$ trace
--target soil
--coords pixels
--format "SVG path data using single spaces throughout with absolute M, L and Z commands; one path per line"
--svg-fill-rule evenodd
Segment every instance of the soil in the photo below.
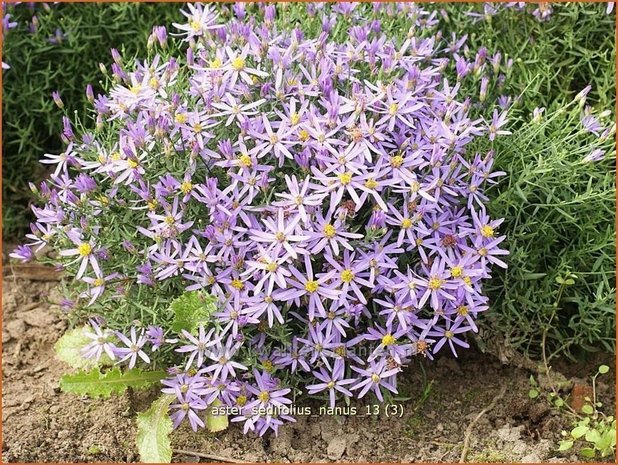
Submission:
M 435 361 L 421 361 L 410 366 L 401 380 L 400 395 L 409 400 L 396 401 L 401 418 L 386 415 L 383 407 L 379 416 L 364 415 L 370 402 L 355 402 L 357 416 L 299 416 L 297 423 L 281 428 L 279 436 L 244 436 L 239 425 L 233 424 L 223 433 L 194 433 L 184 426 L 172 434 L 172 447 L 178 450 L 187 450 L 250 462 L 459 462 L 467 428 L 504 388 L 506 394 L 472 426 L 467 457 L 468 462 L 576 462 L 580 460 L 572 450 L 565 454 L 557 451 L 560 432 L 571 425 L 568 415 L 549 406 L 547 400 L 528 398 L 530 371 L 501 363 L 493 356 L 470 350 L 457 359 L 445 355 Z M 5 277 L 3 285 L 3 448 L 3 462 L 129 462 L 139 460 L 135 448 L 135 413 L 146 408 L 157 392 L 131 392 L 106 400 L 92 400 L 59 392 L 58 381 L 67 368 L 54 357 L 53 345 L 67 327 L 62 311 L 48 301 L 57 301 L 57 282 L 35 282 Z M 569 395 L 571 385 L 583 385 L 599 364 L 595 361 L 584 364 L 567 363 L 569 376 L 564 396 Z M 597 385 L 599 397 L 608 412 L 615 411 L 614 379 L 610 377 Z M 174 454 L 174 462 L 209 461 L 183 452 Z M 317 411 L 319 404 L 305 404 Z M 611 356 L 606 356 L 610 366 L 614 366 Z

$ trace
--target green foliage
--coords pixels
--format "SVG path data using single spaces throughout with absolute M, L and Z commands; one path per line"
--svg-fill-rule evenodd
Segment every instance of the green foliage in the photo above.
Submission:
M 180 18 L 180 4 L 166 3 L 69 3 L 49 5 L 35 4 L 31 7 L 25 4 L 6 6 L 6 12 L 11 14 L 11 20 L 20 23 L 4 35 L 3 60 L 12 67 L 3 71 L 3 128 L 2 135 L 3 157 L 3 238 L 13 238 L 22 234 L 30 216 L 28 206 L 31 196 L 28 186 L 29 180 L 38 183 L 45 173 L 38 161 L 44 153 L 59 153 L 62 149 L 60 138 L 62 112 L 54 106 L 50 96 L 53 91 L 59 91 L 69 114 L 76 112 L 83 114 L 87 104 L 85 88 L 90 82 L 96 90 L 101 88 L 99 62 L 111 62 L 110 48 L 114 47 L 126 51 L 127 55 L 144 55 L 147 39 L 154 25 L 169 25 Z M 56 46 L 48 41 L 58 28 L 67 36 Z M 34 14 L 38 19 L 38 29 L 34 34 L 27 30 Z
M 488 195 L 491 200 L 488 210 L 492 216 L 506 218 L 500 229 L 508 236 L 504 246 L 509 250 L 508 269 L 495 275 L 488 289 L 495 310 L 488 315 L 495 331 L 506 335 L 509 344 L 529 354 L 540 355 L 544 345 L 549 359 L 563 353 L 574 356 L 579 348 L 591 351 L 601 348 L 613 352 L 615 335 L 615 205 L 615 151 L 611 137 L 604 141 L 584 131 L 579 121 L 580 109 L 576 103 L 549 112 L 539 124 L 520 116 L 521 126 L 511 137 L 495 141 L 496 169 L 509 173 Z M 591 163 L 583 162 L 584 157 L 598 146 L 609 153 L 604 161 Z
M 140 369 L 133 369 L 122 371 L 116 367 L 104 373 L 97 368 L 87 371 L 80 371 L 74 374 L 68 374 L 63 376 L 60 381 L 60 388 L 64 392 L 96 398 L 100 397 L 107 398 L 114 394 L 120 394 L 127 390 L 127 388 L 140 389 L 146 388 L 156 383 L 166 376 L 165 372 L 161 371 L 143 371 Z
M 223 409 L 217 409 L 223 405 L 219 399 L 216 399 L 209 408 L 207 412 L 206 420 L 205 424 L 207 429 L 211 432 L 219 432 L 223 431 L 228 428 L 229 424 L 228 416 L 222 412 Z
M 174 332 L 178 333 L 184 330 L 191 332 L 195 332 L 200 325 L 205 325 L 209 323 L 211 315 L 216 311 L 216 297 L 200 292 L 195 291 L 193 292 L 186 292 L 171 302 L 170 309 L 174 316 L 171 327 Z
M 570 431 L 562 431 L 562 435 L 565 439 L 561 440 L 559 446 L 559 451 L 567 451 L 573 448 L 576 444 L 580 446 L 577 451 L 582 458 L 592 459 L 597 458 L 614 457 L 616 449 L 616 419 L 612 416 L 605 416 L 599 410 L 603 404 L 596 399 L 596 380 L 599 375 L 609 372 L 609 367 L 605 365 L 601 365 L 598 370 L 597 374 L 592 378 L 593 388 L 593 399 L 585 398 L 589 402 L 583 406 L 581 412 L 575 412 L 577 416 Z
M 173 425 L 168 413 L 170 404 L 176 397 L 169 395 L 164 395 L 152 403 L 149 409 L 144 412 L 139 413 L 137 417 L 137 431 L 136 442 L 138 451 L 140 455 L 141 462 L 146 463 L 167 463 L 171 462 L 172 452 L 169 436 L 173 429 Z

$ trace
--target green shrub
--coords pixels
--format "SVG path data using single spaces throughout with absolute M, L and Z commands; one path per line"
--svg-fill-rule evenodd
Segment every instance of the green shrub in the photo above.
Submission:
M 154 25 L 169 25 L 180 18 L 181 4 L 165 3 L 110 3 L 106 4 L 88 3 L 71 3 L 65 4 L 7 5 L 7 12 L 18 25 L 6 32 L 3 47 L 3 59 L 11 68 L 3 72 L 3 235 L 4 239 L 19 237 L 31 218 L 28 205 L 31 198 L 28 182 L 42 179 L 44 172 L 38 161 L 44 153 L 61 150 L 62 112 L 55 107 L 51 97 L 52 91 L 59 91 L 67 109 L 82 114 L 86 107 L 85 87 L 89 83 L 96 84 L 102 76 L 98 64 L 111 62 L 110 48 L 125 50 L 128 55 L 138 55 L 143 49 Z M 34 14 L 39 24 L 35 33 L 28 31 Z M 49 41 L 61 30 L 60 43 L 54 44 Z

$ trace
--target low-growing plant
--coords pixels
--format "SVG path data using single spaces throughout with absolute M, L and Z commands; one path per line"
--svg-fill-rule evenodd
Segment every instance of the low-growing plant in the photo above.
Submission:
M 485 189 L 505 173 L 492 171 L 494 151 L 471 150 L 476 141 L 505 135 L 506 114 L 476 93 L 460 95 L 468 79 L 496 79 L 502 65 L 486 66 L 487 50 L 469 59 L 457 57 L 460 45 L 446 47 L 440 36 L 415 37 L 424 28 L 413 23 L 404 41 L 386 36 L 377 25 L 355 24 L 344 43 L 329 40 L 328 32 L 307 39 L 299 30 L 279 32 L 274 25 L 275 6 L 264 6 L 261 22 L 242 14 L 223 25 L 211 9 L 198 4 L 188 6 L 186 23 L 175 24 L 182 41 L 171 41 L 161 28 L 152 33 L 156 48 L 143 62 L 117 53 L 109 75 L 109 92 L 94 99 L 94 124 L 65 117 L 63 131 L 67 146 L 60 155 L 47 155 L 44 161 L 55 169 L 49 180 L 34 188 L 38 198 L 30 240 L 11 255 L 15 258 L 53 263 L 74 280 L 63 304 L 73 322 L 89 321 L 87 328 L 67 334 L 58 345 L 59 356 L 80 371 L 65 376 L 60 384 L 65 391 L 104 397 L 128 387 L 145 387 L 161 379 L 163 396 L 138 418 L 138 445 L 144 461 L 170 461 L 168 433 L 182 422 L 215 430 L 225 427 L 228 415 L 247 432 L 263 434 L 295 419 L 293 401 L 309 394 L 331 405 L 372 394 L 381 402 L 397 393 L 397 376 L 414 355 L 431 358 L 441 350 L 457 351 L 468 347 L 464 334 L 477 331 L 476 318 L 490 307 L 482 288 L 493 266 L 506 267 L 499 228 L 502 220 L 487 216 Z
M 609 372 L 609 367 L 605 365 L 600 365 L 596 374 L 592 378 L 593 396 L 584 398 L 586 402 L 579 413 L 571 410 L 576 419 L 570 432 L 562 431 L 562 436 L 566 438 L 560 442 L 559 451 L 569 451 L 577 444 L 581 444 L 577 451 L 582 458 L 590 459 L 610 457 L 615 456 L 616 446 L 616 421 L 613 415 L 607 416 L 600 410 L 604 405 L 597 399 L 596 390 L 596 381 L 598 376 Z M 567 405 L 558 395 L 554 402 L 561 401 L 556 404 L 562 406 Z

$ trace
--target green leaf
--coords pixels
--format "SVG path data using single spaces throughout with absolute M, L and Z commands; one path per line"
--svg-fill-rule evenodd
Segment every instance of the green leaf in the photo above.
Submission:
M 186 292 L 174 300 L 170 305 L 170 310 L 174 313 L 174 318 L 172 322 L 172 330 L 178 333 L 184 330 L 192 333 L 196 331 L 199 325 L 203 325 L 208 323 L 212 314 L 216 311 L 216 297 L 195 291 L 193 292 Z
M 208 410 L 206 418 L 206 425 L 207 429 L 211 432 L 219 432 L 224 430 L 228 428 L 229 424 L 228 417 L 225 413 L 223 409 L 217 409 L 223 404 L 217 399 L 213 403 Z
M 592 406 L 588 404 L 585 404 L 581 409 L 582 413 L 590 415 L 593 414 L 594 410 Z
M 594 449 L 592 448 L 581 448 L 580 451 L 580 455 L 583 457 L 590 458 L 594 458 L 596 454 Z
M 64 392 L 93 397 L 99 397 L 108 398 L 112 394 L 121 394 L 129 387 L 136 389 L 140 389 L 145 388 L 159 381 L 167 375 L 164 371 L 143 371 L 140 369 L 133 369 L 122 372 L 118 367 L 116 367 L 102 374 L 99 369 L 95 368 L 90 371 L 81 371 L 77 373 L 64 375 L 60 381 L 60 388 Z
M 173 425 L 168 413 L 169 406 L 175 397 L 170 395 L 164 395 L 153 402 L 148 410 L 137 415 L 137 431 L 136 442 L 138 451 L 140 455 L 141 462 L 146 463 L 170 463 L 172 456 L 171 444 L 169 436 L 173 429 Z
M 591 442 L 596 444 L 597 442 L 601 440 L 601 436 L 599 432 L 595 429 L 589 429 L 586 433 L 585 437 L 586 441 Z
M 571 449 L 574 443 L 573 441 L 569 440 L 563 440 L 561 441 L 560 442 L 559 449 L 557 450 L 562 451 L 563 451 Z
M 87 326 L 83 326 L 66 332 L 56 343 L 54 346 L 57 358 L 73 368 L 80 369 L 92 368 L 98 366 L 112 363 L 108 356 L 105 353 L 98 362 L 93 359 L 84 358 L 81 354 L 81 350 L 93 340 L 84 335 Z
M 538 397 L 539 395 L 539 391 L 536 389 L 530 389 L 528 393 L 529 398 L 534 399 Z
M 601 365 L 600 367 L 599 365 L 598 372 L 601 374 L 605 374 L 609 372 L 609 366 L 605 365 Z
M 587 433 L 589 429 L 586 425 L 582 425 L 575 427 L 571 432 L 571 436 L 575 439 L 579 439 Z

